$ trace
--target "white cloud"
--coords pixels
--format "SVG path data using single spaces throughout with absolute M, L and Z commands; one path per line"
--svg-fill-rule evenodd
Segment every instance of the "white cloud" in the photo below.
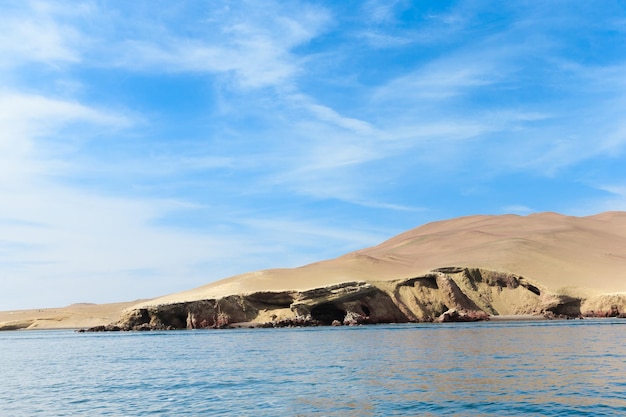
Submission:
M 607 211 L 626 211 L 626 183 L 617 182 L 613 183 L 596 184 L 594 188 L 607 194 L 601 197 L 594 196 L 593 198 L 588 198 L 583 201 L 572 208 L 571 214 L 581 216 L 591 215 Z
M 365 207 L 395 211 L 404 212 L 422 212 L 427 209 L 423 207 L 412 207 L 404 205 L 389 203 L 373 201 L 350 201 L 353 203 Z
M 469 54 L 452 55 L 426 64 L 406 75 L 401 75 L 377 89 L 374 99 L 387 103 L 393 102 L 395 106 L 405 106 L 409 103 L 414 103 L 421 107 L 437 104 L 437 101 L 450 99 L 463 94 L 468 94 L 473 90 L 504 81 L 508 69 L 499 61 L 503 58 L 492 51 L 486 51 L 476 56 Z
M 420 10 L 420 17 L 410 25 L 401 25 L 402 12 L 411 7 L 411 3 L 403 0 L 389 1 L 371 0 L 364 4 L 361 11 L 360 17 L 366 24 L 366 29 L 358 31 L 357 39 L 365 41 L 372 48 L 391 48 L 410 47 L 415 48 L 415 53 L 419 55 L 420 47 L 444 43 L 453 46 L 463 41 L 464 32 L 475 17 L 472 12 L 462 5 L 456 6 L 451 10 L 443 11 L 439 13 L 433 13 L 424 8 Z
M 279 84 L 293 76 L 297 69 L 295 63 L 290 60 L 284 51 L 273 49 L 271 44 L 259 40 L 255 44 L 249 43 L 243 43 L 232 47 L 207 44 L 201 41 L 195 40 L 174 38 L 160 44 L 147 41 L 128 41 L 120 45 L 122 49 L 122 55 L 116 58 L 116 65 L 141 70 L 172 72 L 189 72 L 232 73 L 240 86 L 253 88 Z
M 74 101 L 61 100 L 40 95 L 0 91 L 0 118 L 3 126 L 10 126 L 19 130 L 22 134 L 37 135 L 45 133 L 49 130 L 71 121 L 80 121 L 116 127 L 126 127 L 130 124 L 127 117 L 94 109 Z
M 203 278 L 219 278 L 210 273 L 200 274 L 196 264 L 210 260 L 227 259 L 236 246 L 225 236 L 213 237 L 156 227 L 151 223 L 162 215 L 179 207 L 168 201 L 135 200 L 106 197 L 44 183 L 31 185 L 23 191 L 0 190 L 1 199 L 5 202 L 0 210 L 0 231 L 6 246 L 0 255 L 3 265 L 13 265 L 4 271 L 3 287 L 28 288 L 46 287 L 48 282 L 67 281 L 67 286 L 57 289 L 54 294 L 34 294 L 35 302 L 47 304 L 60 298 L 66 302 L 85 301 L 116 301 L 115 288 L 126 297 L 154 296 L 191 286 L 193 282 L 201 283 Z M 151 271 L 146 280 L 136 279 L 134 271 Z M 105 294 L 92 290 L 100 286 L 109 287 L 106 281 L 113 283 Z
M 18 8 L 5 7 L 0 18 L 0 25 L 3 29 L 0 33 L 0 68 L 12 68 L 25 63 L 33 62 L 54 65 L 61 63 L 78 63 L 81 59 L 79 47 L 86 42 L 85 34 L 79 32 L 71 25 L 64 22 L 60 17 L 65 16 L 83 16 L 89 13 L 88 8 L 83 5 L 74 4 L 70 7 L 60 4 L 41 2 L 26 1 Z
M 76 33 L 72 29 L 60 27 L 52 22 L 39 22 L 30 20 L 22 21 L 9 21 L 0 19 L 0 25 L 4 28 L 0 34 L 0 48 L 2 55 L 0 66 L 7 67 L 23 61 L 50 62 L 63 61 L 77 62 L 79 58 L 75 51 L 67 44 L 69 39 L 76 37 Z
M 536 210 L 524 205 L 510 205 L 503 207 L 502 212 L 505 213 L 517 214 L 522 215 L 526 215 L 535 212 Z
M 402 0 L 386 0 L 382 1 L 378 0 L 369 0 L 362 5 L 362 16 L 367 20 L 373 23 L 379 24 L 382 23 L 389 23 L 395 21 L 398 10 L 406 8 L 406 1 Z
M 626 199 L 626 185 L 619 185 L 614 184 L 610 185 L 602 185 L 597 188 L 601 190 L 602 190 L 614 195 L 619 198 Z
M 351 230 L 341 227 L 334 227 L 307 220 L 280 219 L 268 218 L 247 218 L 240 220 L 242 224 L 250 225 L 254 230 L 270 232 L 264 235 L 270 235 L 276 233 L 283 235 L 278 240 L 283 247 L 289 245 L 306 246 L 319 240 L 328 242 L 329 246 L 334 244 L 337 248 L 329 248 L 328 254 L 341 254 L 346 251 L 369 246 L 379 243 L 390 235 L 389 231 L 376 230 L 372 227 L 368 229 Z M 323 259 L 318 257 L 310 260 L 315 261 Z
M 341 115 L 329 107 L 317 104 L 309 104 L 308 109 L 321 120 L 330 122 L 340 127 L 359 133 L 366 134 L 373 133 L 373 129 L 371 125 L 365 121 L 347 117 Z
M 55 142 L 49 139 L 57 131 L 70 124 L 81 123 L 104 126 L 111 128 L 121 128 L 130 125 L 128 117 L 106 111 L 94 109 L 72 101 L 60 100 L 39 95 L 31 95 L 14 92 L 0 91 L 0 185 L 20 188 L 21 181 L 32 175 L 45 175 L 47 170 L 51 168 L 53 161 L 49 159 L 49 155 L 42 155 L 43 149 L 50 149 Z M 62 148 L 68 144 L 56 143 L 56 146 Z
M 301 61 L 292 53 L 292 49 L 311 40 L 324 28 L 330 17 L 322 10 L 306 5 L 292 9 L 268 2 L 262 5 L 249 3 L 243 11 L 230 9 L 225 13 L 217 8 L 205 19 L 206 31 L 195 36 L 182 37 L 159 25 L 149 31 L 150 36 L 135 36 L 110 47 L 107 54 L 115 65 L 136 70 L 171 72 L 203 72 L 221 75 L 230 75 L 237 85 L 244 88 L 253 88 L 282 85 L 291 81 L 301 70 Z

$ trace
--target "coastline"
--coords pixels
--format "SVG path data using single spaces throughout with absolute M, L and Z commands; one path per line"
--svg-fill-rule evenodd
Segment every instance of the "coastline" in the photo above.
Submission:
M 305 325 L 292 324 L 281 326 L 268 325 L 268 323 L 250 322 L 244 322 L 232 323 L 218 329 L 250 329 L 273 328 L 316 327 L 339 327 L 372 326 L 383 324 L 430 324 L 437 325 L 445 323 L 461 323 L 482 322 L 486 323 L 527 322 L 571 320 L 601 321 L 619 319 L 624 319 L 624 317 L 596 317 L 592 316 L 582 317 L 551 317 L 541 314 L 524 314 L 514 315 L 509 314 L 505 315 L 490 315 L 481 320 L 437 321 L 424 321 L 397 323 L 364 323 L 348 325 L 317 324 L 313 325 Z M 57 320 L 51 318 L 47 324 L 41 324 L 47 319 L 38 319 L 36 320 L 10 321 L 0 321 L 0 332 L 23 331 L 46 331 L 63 330 L 81 332 L 88 332 L 111 326 L 109 321 L 98 319 L 94 322 L 92 318 L 88 321 L 74 320 L 66 324 L 63 319 Z M 191 329 L 194 330 L 215 330 L 215 328 Z M 0 319 L 4 315 L 11 312 L 0 312 Z M 26 313 L 31 310 L 21 310 Z M 123 330 L 133 332 L 138 330 Z M 188 329 L 176 329 L 180 330 L 190 330 Z
M 75 330 L 108 324 L 117 321 L 122 317 L 124 310 L 131 308 L 138 303 L 148 300 L 134 300 L 136 301 L 102 304 L 80 303 L 58 308 L 51 308 L 7 311 L 0 311 L 0 331 L 27 330 Z
M 487 321 L 497 322 L 520 321 L 539 321 L 552 320 L 544 315 L 521 314 L 519 315 L 490 315 Z

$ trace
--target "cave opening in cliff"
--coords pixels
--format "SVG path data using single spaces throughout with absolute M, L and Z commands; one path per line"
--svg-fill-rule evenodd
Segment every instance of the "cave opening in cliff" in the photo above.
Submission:
M 187 326 L 187 318 L 188 312 L 181 308 L 173 308 L 171 309 L 165 309 L 157 313 L 157 316 L 162 325 L 168 328 L 179 329 L 185 329 Z
M 331 303 L 323 303 L 314 307 L 311 311 L 311 315 L 312 319 L 317 320 L 326 325 L 330 325 L 334 321 L 336 320 L 342 323 L 346 316 L 346 311 L 342 309 Z

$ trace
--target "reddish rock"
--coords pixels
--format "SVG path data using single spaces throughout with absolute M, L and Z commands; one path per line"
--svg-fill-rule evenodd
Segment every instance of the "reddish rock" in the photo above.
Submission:
M 489 320 L 489 315 L 481 311 L 459 311 L 455 309 L 450 309 L 439 316 L 434 322 L 469 322 Z

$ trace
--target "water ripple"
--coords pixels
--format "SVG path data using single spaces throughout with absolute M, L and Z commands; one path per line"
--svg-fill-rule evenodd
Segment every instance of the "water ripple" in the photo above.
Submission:
M 439 325 L 425 324 L 327 328 L 86 334 L 59 331 L 0 333 L 0 375 L 3 381 L 0 393 L 0 416 L 146 416 L 150 415 L 255 416 L 322 416 L 491 415 L 498 416 L 531 415 L 590 415 L 597 416 L 626 415 L 626 320 L 585 320 L 575 321 L 453 324 Z

